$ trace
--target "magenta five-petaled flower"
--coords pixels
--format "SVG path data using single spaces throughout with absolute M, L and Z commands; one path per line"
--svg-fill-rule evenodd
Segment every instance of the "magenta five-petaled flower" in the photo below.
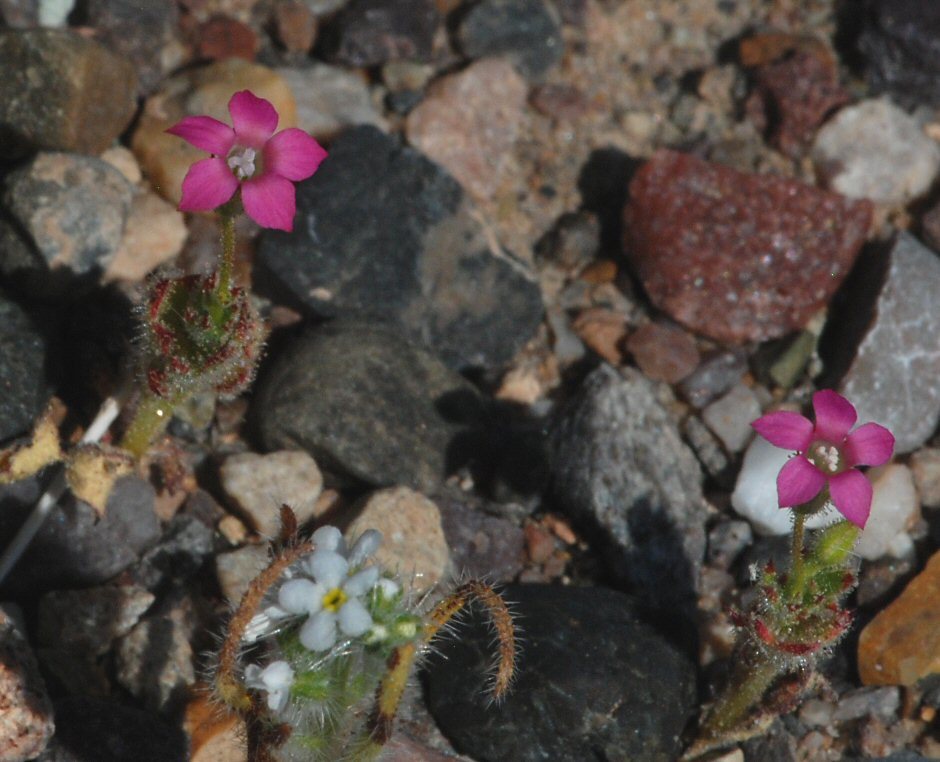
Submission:
M 326 151 L 302 129 L 291 128 L 276 132 L 279 116 L 272 104 L 246 90 L 234 94 L 228 104 L 233 127 L 208 116 L 187 117 L 166 131 L 213 155 L 191 166 L 182 184 L 181 211 L 210 211 L 228 202 L 240 188 L 244 211 L 262 227 L 291 231 L 296 208 L 295 189 L 293 183 L 310 177 L 326 157 Z
M 830 500 L 849 521 L 863 529 L 870 512 L 873 488 L 868 480 L 856 467 L 882 465 L 889 460 L 893 452 L 895 440 L 890 431 L 877 423 L 867 423 L 852 431 L 858 416 L 854 406 L 838 393 L 830 390 L 820 390 L 813 395 L 816 423 L 795 412 L 780 411 L 764 415 L 751 424 L 758 434 L 777 447 L 796 451 L 796 455 L 784 465 L 777 477 L 778 502 L 781 507 L 793 507 L 810 502 L 828 485 Z

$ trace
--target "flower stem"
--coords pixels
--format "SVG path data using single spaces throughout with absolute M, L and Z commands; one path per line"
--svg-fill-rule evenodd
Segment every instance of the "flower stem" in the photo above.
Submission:
M 795 512 L 791 551 L 791 563 L 787 589 L 791 598 L 796 598 L 802 593 L 804 572 L 804 561 L 803 550 L 806 518 L 807 514 L 797 508 Z
M 120 446 L 138 458 L 143 456 L 154 439 L 168 423 L 172 416 L 173 411 L 184 400 L 179 398 L 168 400 L 154 395 L 148 391 L 140 399 L 135 410 L 133 419 L 124 434 Z
M 221 239 L 222 253 L 218 272 L 217 293 L 221 304 L 227 304 L 230 300 L 234 270 L 235 248 L 235 214 L 227 208 L 223 207 L 220 214 Z

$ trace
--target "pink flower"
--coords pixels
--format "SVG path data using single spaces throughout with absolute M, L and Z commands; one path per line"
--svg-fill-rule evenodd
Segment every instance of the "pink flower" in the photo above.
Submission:
M 832 390 L 822 390 L 813 395 L 813 406 L 816 418 L 816 424 L 796 413 L 781 411 L 764 415 L 751 424 L 758 434 L 775 446 L 798 452 L 782 468 L 777 478 L 778 502 L 781 507 L 792 507 L 812 501 L 827 484 L 833 505 L 850 521 L 863 529 L 870 512 L 873 488 L 868 480 L 856 467 L 881 465 L 889 460 L 893 452 L 895 440 L 890 431 L 877 423 L 867 423 L 851 431 L 857 419 L 856 409 L 843 397 Z
M 228 104 L 233 127 L 208 116 L 186 117 L 166 132 L 182 138 L 195 147 L 213 154 L 211 158 L 200 160 L 191 166 L 182 184 L 181 211 L 210 211 L 228 202 L 240 188 L 242 203 L 247 214 L 263 227 L 291 231 L 296 208 L 294 183 L 310 177 L 326 157 L 326 151 L 307 133 L 295 127 L 274 134 L 280 117 L 271 103 L 246 90 L 234 94 Z

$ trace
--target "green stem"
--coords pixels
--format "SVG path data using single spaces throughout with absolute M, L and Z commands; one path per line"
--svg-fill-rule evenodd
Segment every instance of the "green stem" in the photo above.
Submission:
M 804 561 L 803 550 L 806 518 L 807 514 L 796 508 L 791 548 L 791 562 L 789 578 L 787 582 L 787 591 L 790 598 L 798 598 L 802 592 L 804 581 Z
M 158 397 L 146 391 L 139 401 L 135 410 L 133 419 L 124 434 L 120 446 L 138 458 L 144 455 L 152 442 L 162 431 L 171 419 L 173 411 L 183 402 L 182 398 L 169 400 Z
M 220 303 L 227 304 L 230 300 L 234 270 L 235 248 L 235 214 L 223 206 L 220 215 L 222 253 L 218 273 L 217 293 Z

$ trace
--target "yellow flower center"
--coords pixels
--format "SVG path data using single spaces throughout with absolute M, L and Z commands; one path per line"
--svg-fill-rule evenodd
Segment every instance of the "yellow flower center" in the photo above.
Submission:
M 322 600 L 324 609 L 336 613 L 348 599 L 347 594 L 340 588 L 334 588 L 325 594 Z

